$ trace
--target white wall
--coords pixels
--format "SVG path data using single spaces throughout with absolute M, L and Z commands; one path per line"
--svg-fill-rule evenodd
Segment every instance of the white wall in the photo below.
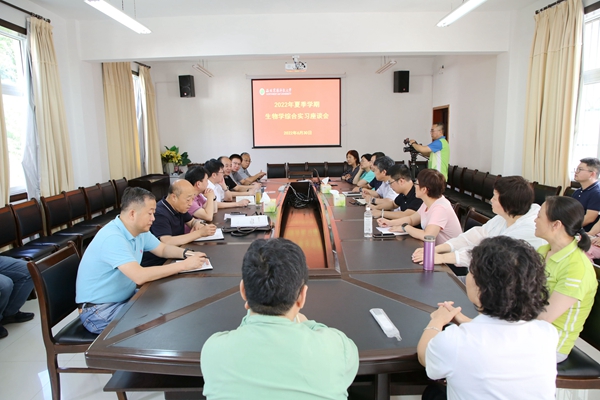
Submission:
M 216 77 L 209 78 L 191 68 L 192 62 L 154 63 L 151 70 L 157 93 L 158 119 L 161 143 L 167 146 L 177 145 L 188 152 L 192 161 L 203 162 L 209 158 L 247 151 L 251 152 L 253 160 L 252 170 L 266 169 L 266 162 L 343 161 L 348 149 L 355 149 L 360 153 L 383 151 L 396 159 L 404 159 L 406 154 L 402 152 L 402 139 L 409 136 L 428 143 L 431 118 L 432 85 L 431 68 L 433 57 L 415 57 L 397 58 L 396 70 L 407 70 L 411 72 L 409 93 L 393 93 L 393 74 L 391 70 L 381 75 L 374 73 L 380 66 L 380 58 L 363 58 L 331 59 L 311 59 L 308 63 L 308 76 L 323 74 L 342 74 L 342 148 L 262 149 L 252 149 L 252 128 L 250 80 L 247 75 L 258 77 L 281 76 L 283 68 L 282 61 L 231 61 L 211 62 L 206 66 Z M 196 98 L 179 98 L 178 75 L 195 75 Z

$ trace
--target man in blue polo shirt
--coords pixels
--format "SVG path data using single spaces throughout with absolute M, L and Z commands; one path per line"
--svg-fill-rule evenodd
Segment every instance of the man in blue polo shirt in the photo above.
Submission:
M 428 166 L 429 169 L 434 169 L 442 173 L 447 181 L 448 177 L 448 168 L 450 151 L 448 143 L 444 134 L 445 125 L 441 123 L 437 123 L 432 125 L 430 132 L 432 142 L 426 146 L 418 144 L 415 139 L 409 139 L 409 143 L 414 149 L 425 157 L 429 157 Z
M 189 243 L 201 237 L 212 236 L 216 230 L 216 225 L 206 225 L 203 220 L 195 218 L 188 213 L 193 201 L 197 194 L 196 190 L 192 184 L 184 179 L 178 180 L 171 184 L 166 197 L 157 202 L 155 216 L 155 220 L 149 231 L 162 242 L 168 244 L 178 246 Z M 141 264 L 143 267 L 164 264 L 166 258 L 159 257 L 151 252 L 146 251 L 143 256 Z M 190 232 L 185 234 L 185 226 L 190 227 Z
M 581 188 L 576 190 L 572 197 L 576 199 L 583 205 L 585 212 L 583 227 L 587 233 L 599 219 L 600 205 L 600 187 L 598 183 L 598 174 L 600 170 L 600 160 L 597 158 L 585 158 L 580 160 L 580 163 L 575 170 L 574 180 L 581 184 Z
M 206 261 L 206 255 L 200 252 L 196 252 L 160 242 L 149 230 L 154 220 L 156 202 L 153 194 L 145 189 L 129 187 L 125 191 L 122 198 L 120 215 L 100 230 L 89 245 L 84 254 L 79 267 L 76 284 L 76 301 L 79 305 L 81 322 L 91 333 L 100 333 L 107 326 L 136 291 L 136 286 L 185 271 L 201 267 Z M 183 261 L 153 268 L 144 268 L 139 265 L 144 251 L 150 251 L 159 257 L 185 259 Z

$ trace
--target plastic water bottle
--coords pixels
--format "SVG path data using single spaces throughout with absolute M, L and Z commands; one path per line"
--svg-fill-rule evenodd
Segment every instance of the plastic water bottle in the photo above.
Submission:
M 366 208 L 364 215 L 364 237 L 372 237 L 373 231 L 373 224 L 372 213 L 369 205 L 367 205 Z
M 435 237 L 429 235 L 424 237 L 424 241 L 423 264 L 423 269 L 426 271 L 434 271 L 435 243 Z

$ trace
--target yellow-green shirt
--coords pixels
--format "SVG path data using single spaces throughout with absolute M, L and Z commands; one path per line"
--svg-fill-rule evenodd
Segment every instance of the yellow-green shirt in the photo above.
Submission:
M 284 317 L 253 314 L 248 313 L 236 330 L 216 333 L 207 340 L 201 352 L 201 368 L 205 382 L 203 394 L 210 400 L 223 399 L 263 400 L 268 399 L 302 400 L 317 399 L 347 399 L 347 389 L 353 381 L 358 369 L 358 350 L 353 341 L 340 331 L 313 321 L 299 323 L 293 322 Z
M 593 304 L 598 284 L 593 266 L 583 251 L 577 247 L 577 241 L 573 240 L 570 244 L 548 258 L 545 257 L 550 250 L 550 245 L 541 246 L 538 251 L 546 260 L 546 271 L 548 275 L 547 286 L 551 295 L 554 291 L 579 300 L 552 323 L 559 332 L 559 339 L 557 351 L 563 354 L 569 354 L 574 345 L 575 341 L 579 335 L 590 312 Z

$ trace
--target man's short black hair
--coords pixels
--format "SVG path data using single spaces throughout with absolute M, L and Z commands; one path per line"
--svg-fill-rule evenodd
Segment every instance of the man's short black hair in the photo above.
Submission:
M 479 298 L 481 306 L 478 311 L 489 316 L 512 322 L 535 320 L 548 304 L 549 293 L 546 284 L 547 279 L 545 269 L 545 263 L 541 255 L 526 241 L 505 236 L 495 236 L 484 240 L 471 251 L 472 258 L 469 269 L 479 290 Z
M 445 126 L 444 123 L 439 122 L 434 124 L 435 125 L 439 128 L 437 129 L 441 130 L 444 134 L 445 130 Z
M 388 174 L 391 178 L 391 179 L 396 181 L 402 179 L 403 179 L 407 181 L 412 181 L 412 177 L 410 171 L 410 169 L 404 164 L 395 164 L 395 165 L 391 167 L 389 171 L 387 171 L 387 176 Z
M 370 156 L 375 156 L 376 158 L 377 159 L 381 157 L 384 157 L 385 155 L 385 153 L 381 152 L 375 152 Z
M 229 157 L 232 162 L 235 159 L 240 159 L 238 160 L 242 161 L 242 159 L 241 155 L 240 155 L 236 153 L 233 154 Z
M 192 168 L 187 171 L 185 175 L 185 179 L 189 181 L 192 185 L 194 185 L 199 181 L 205 180 L 204 179 L 207 174 L 206 170 L 202 167 L 201 166 L 197 166 Z
M 580 162 L 585 164 L 597 174 L 597 176 L 600 171 L 600 160 L 597 158 L 588 157 L 590 158 L 584 158 L 580 160 Z
M 143 205 L 147 199 L 156 201 L 156 199 L 153 193 L 143 188 L 139 187 L 127 187 L 124 192 L 121 201 L 121 212 L 128 211 L 129 208 L 136 206 Z
M 298 245 L 288 239 L 280 238 L 266 240 L 257 238 L 249 247 L 243 259 L 242 274 L 248 305 L 253 312 L 265 315 L 283 315 L 290 310 L 297 300 L 301 290 L 308 280 L 308 270 L 304 253 Z
M 382 172 L 385 171 L 387 176 L 388 175 L 391 168 L 395 165 L 395 161 L 389 157 L 387 156 L 383 156 L 381 157 L 377 157 L 373 164 L 375 166 Z
M 529 182 L 520 176 L 500 177 L 494 184 L 494 188 L 498 193 L 498 200 L 501 206 L 510 217 L 525 215 L 529 211 L 534 200 L 534 192 Z
M 210 178 L 213 174 L 217 173 L 218 174 L 224 167 L 223 163 L 221 161 L 214 159 L 209 159 L 204 165 L 204 167 Z

